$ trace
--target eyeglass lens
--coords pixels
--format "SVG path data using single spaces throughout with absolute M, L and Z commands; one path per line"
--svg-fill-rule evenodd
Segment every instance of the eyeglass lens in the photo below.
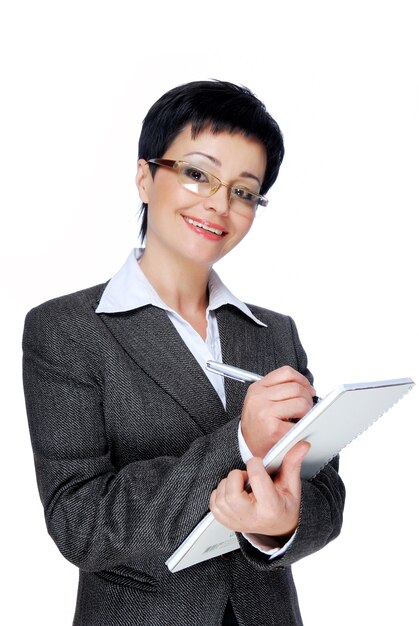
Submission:
M 230 186 L 220 181 L 217 177 L 190 164 L 178 162 L 176 168 L 181 184 L 191 192 L 204 197 L 208 197 L 214 194 L 222 185 L 228 187 L 230 194 L 229 196 L 231 207 L 245 212 L 254 211 L 257 207 L 259 199 L 258 195 L 244 187 L 234 186 Z

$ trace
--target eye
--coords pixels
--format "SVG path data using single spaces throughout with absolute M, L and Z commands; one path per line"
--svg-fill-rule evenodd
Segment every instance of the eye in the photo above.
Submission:
M 241 200 L 254 204 L 256 202 L 257 198 L 253 192 L 251 192 L 245 188 L 237 187 L 233 187 L 232 189 L 232 193 L 233 195 Z
M 195 167 L 188 165 L 182 166 L 182 174 L 195 182 L 202 183 L 208 183 L 210 182 L 205 172 Z

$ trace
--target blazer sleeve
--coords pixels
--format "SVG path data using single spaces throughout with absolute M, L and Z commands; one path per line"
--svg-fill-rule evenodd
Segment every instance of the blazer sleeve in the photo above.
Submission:
M 104 396 L 100 376 L 99 357 L 90 346 L 74 341 L 74 328 L 70 334 L 65 323 L 60 323 L 60 313 L 52 306 L 41 305 L 27 314 L 23 340 L 23 375 L 26 404 L 38 484 L 48 530 L 63 555 L 83 570 L 98 571 L 144 562 L 158 563 L 160 567 L 207 511 L 211 491 L 232 468 L 243 467 L 237 441 L 238 418 L 233 420 L 211 433 L 195 438 L 185 453 L 179 456 L 164 456 L 131 462 L 117 471 L 109 448 L 103 413 Z
M 302 558 L 321 549 L 340 534 L 342 524 L 345 499 L 345 488 L 338 472 L 340 459 L 336 457 L 314 478 L 310 480 L 302 480 L 302 492 L 299 521 L 293 541 L 287 550 L 279 556 L 271 560 L 256 549 L 239 533 L 238 538 L 244 557 L 258 569 L 271 570 L 291 565 Z M 298 370 L 308 378 L 312 384 L 313 378 L 308 368 L 307 357 L 300 341 L 296 326 L 292 318 L 288 318 L 295 352 L 295 357 Z M 275 323 L 271 321 L 271 327 Z

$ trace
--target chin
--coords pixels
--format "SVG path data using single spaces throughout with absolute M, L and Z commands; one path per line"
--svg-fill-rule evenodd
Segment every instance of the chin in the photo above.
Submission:
M 195 245 L 183 250 L 182 256 L 189 261 L 201 266 L 211 267 L 215 263 L 223 257 L 229 252 L 227 251 L 219 251 L 217 252 L 209 250 L 207 251 L 201 246 L 197 246 Z

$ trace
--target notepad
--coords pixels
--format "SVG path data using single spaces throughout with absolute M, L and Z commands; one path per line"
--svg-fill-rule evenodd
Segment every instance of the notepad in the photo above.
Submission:
M 300 440 L 307 440 L 311 445 L 302 465 L 301 477 L 308 480 L 313 478 L 318 472 L 348 444 L 362 433 L 404 396 L 416 384 L 409 378 L 393 380 L 345 384 L 338 387 L 320 401 L 272 447 L 265 457 L 263 462 L 268 472 L 272 474 L 278 470 L 286 453 Z M 165 563 L 171 572 L 176 572 L 200 562 L 229 552 L 239 548 L 236 533 L 226 528 L 216 521 L 210 511 L 198 524 Z

